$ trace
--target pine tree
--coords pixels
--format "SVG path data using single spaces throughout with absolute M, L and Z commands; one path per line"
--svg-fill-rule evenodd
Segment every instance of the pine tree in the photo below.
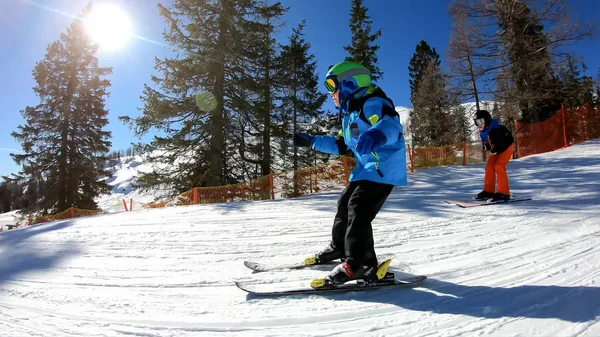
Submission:
M 374 44 L 382 34 L 380 29 L 371 34 L 373 21 L 370 18 L 367 13 L 368 8 L 363 5 L 363 0 L 352 0 L 350 16 L 350 28 L 352 35 L 352 44 L 343 47 L 350 55 L 345 61 L 353 61 L 361 64 L 371 71 L 372 78 L 375 82 L 383 77 L 383 72 L 379 70 L 377 52 L 381 46 Z
M 413 100 L 414 108 L 411 114 L 411 120 L 413 140 L 414 145 L 433 146 L 437 146 L 448 145 L 454 143 L 456 139 L 456 122 L 452 117 L 451 112 L 451 102 L 449 94 L 447 90 L 447 77 L 442 73 L 440 68 L 434 60 L 429 60 L 425 72 L 421 78 Z
M 8 212 L 12 210 L 11 204 L 12 194 L 9 187 L 8 182 L 5 180 L 0 183 L 0 213 L 3 213 Z
M 583 62 L 579 62 L 573 55 L 567 55 L 564 65 L 561 65 L 557 72 L 557 75 L 555 79 L 557 90 L 560 94 L 560 99 L 565 107 L 578 107 L 593 102 L 593 82 L 592 77 L 581 75 L 581 71 L 585 72 L 587 68 Z
M 463 105 L 458 104 L 458 102 L 454 102 L 450 111 L 451 131 L 452 131 L 450 139 L 452 143 L 457 143 L 461 142 L 470 141 L 471 136 L 472 132 L 473 121 L 468 117 L 466 109 Z
M 499 18 L 499 25 L 503 31 L 499 38 L 507 47 L 507 56 L 511 64 L 509 68 L 515 91 L 519 98 L 519 104 L 524 120 L 537 121 L 544 120 L 560 108 L 560 102 L 556 101 L 551 93 L 553 71 L 551 64 L 551 57 L 547 50 L 548 46 L 548 40 L 544 33 L 544 26 L 534 17 L 526 4 L 519 1 L 507 1 L 495 0 Z
M 246 33 L 242 42 L 244 53 L 236 61 L 240 70 L 239 74 L 234 77 L 234 84 L 238 89 L 238 95 L 232 102 L 232 109 L 236 112 L 232 117 L 233 128 L 229 137 L 236 140 L 231 143 L 232 155 L 239 155 L 241 160 L 235 161 L 236 171 L 246 173 L 236 178 L 246 180 L 268 175 L 272 170 L 272 140 L 277 122 L 274 112 L 280 74 L 276 68 L 277 46 L 274 36 L 279 26 L 280 19 L 286 10 L 278 3 L 271 5 L 264 2 L 253 17 L 243 23 L 243 29 Z M 252 170 L 253 165 L 256 169 Z
M 569 61 L 561 51 L 561 47 L 592 35 L 594 30 L 593 26 L 584 26 L 571 18 L 568 0 L 538 1 L 527 2 L 514 0 L 494 0 L 494 6 L 490 6 L 495 12 L 500 30 L 498 34 L 508 70 L 505 74 L 510 76 L 510 91 L 507 95 L 512 96 L 512 100 L 518 102 L 522 120 L 532 122 L 542 121 L 548 118 L 560 109 L 563 87 L 556 80 L 556 64 Z
M 316 72 L 317 63 L 314 54 L 310 54 L 310 45 L 304 38 L 305 21 L 302 21 L 292 32 L 287 45 L 282 45 L 278 63 L 281 81 L 280 104 L 277 109 L 281 117 L 281 134 L 283 138 L 281 142 L 279 157 L 283 159 L 284 166 L 279 169 L 286 170 L 291 169 L 295 171 L 302 167 L 311 166 L 314 162 L 314 158 L 306 153 L 300 156 L 298 151 L 309 151 L 291 146 L 289 139 L 286 135 L 301 132 L 317 133 L 321 130 L 311 129 L 311 120 L 322 116 L 322 106 L 328 97 L 319 90 L 318 76 Z M 297 194 L 298 186 L 294 185 L 295 194 Z M 289 153 L 289 148 L 293 148 L 293 153 Z M 291 168 L 285 164 L 292 162 Z M 292 157 L 290 161 L 285 159 Z M 295 184 L 298 179 L 294 179 Z
M 414 99 L 419 87 L 420 82 L 426 71 L 431 60 L 435 67 L 439 67 L 441 63 L 439 56 L 434 47 L 433 49 L 426 41 L 422 40 L 416 47 L 416 50 L 411 59 L 409 65 L 409 83 L 411 91 L 411 101 L 414 106 Z
M 247 112 L 236 110 L 243 102 L 250 102 L 253 97 L 246 96 L 248 89 L 239 85 L 239 79 L 243 77 L 245 64 L 244 56 L 248 42 L 248 21 L 265 7 L 260 0 L 223 0 L 215 1 L 175 0 L 167 7 L 159 4 L 158 9 L 170 28 L 164 33 L 164 38 L 177 53 L 175 58 L 157 59 L 155 68 L 162 76 L 151 76 L 156 88 L 145 85 L 143 97 L 143 116 L 133 119 L 123 115 L 120 120 L 131 123 L 138 135 L 144 134 L 154 128 L 163 132 L 164 136 L 156 136 L 143 150 L 148 153 L 150 163 L 164 163 L 163 167 L 143 175 L 138 180 L 139 186 L 144 188 L 163 187 L 176 194 L 197 186 L 214 186 L 237 182 L 240 173 L 231 169 L 239 159 L 232 152 L 238 146 L 231 141 L 241 125 L 235 125 L 232 116 Z
M 108 123 L 105 99 L 110 82 L 103 78 L 111 73 L 112 69 L 100 67 L 96 55 L 99 46 L 92 43 L 86 34 L 81 20 L 75 20 L 60 37 L 60 39 L 50 44 L 44 59 L 35 65 L 33 74 L 36 84 L 34 91 L 40 100 L 39 105 L 26 107 L 21 113 L 25 121 L 12 135 L 23 147 L 23 154 L 11 154 L 16 163 L 22 166 L 21 175 L 27 180 L 29 209 L 39 208 L 45 211 L 62 211 L 70 207 L 89 209 L 97 209 L 94 198 L 103 193 L 108 192 L 109 187 L 101 178 L 109 175 L 104 169 L 110 145 L 110 132 L 103 129 Z M 82 16 L 89 12 L 91 5 L 84 9 Z M 43 179 L 43 190 L 38 190 Z

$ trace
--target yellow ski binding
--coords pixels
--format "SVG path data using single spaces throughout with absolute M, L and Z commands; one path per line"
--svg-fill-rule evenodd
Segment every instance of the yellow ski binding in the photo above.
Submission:
M 310 285 L 311 287 L 317 289 L 315 288 L 320 288 L 326 285 L 326 283 L 325 278 L 318 278 L 312 280 Z
M 313 265 L 317 264 L 317 262 L 316 255 L 312 255 L 312 256 L 305 258 L 304 263 L 306 265 Z
M 376 274 L 378 279 L 380 280 L 384 278 L 387 272 L 389 266 L 391 262 L 391 259 L 388 259 L 383 262 L 379 264 Z

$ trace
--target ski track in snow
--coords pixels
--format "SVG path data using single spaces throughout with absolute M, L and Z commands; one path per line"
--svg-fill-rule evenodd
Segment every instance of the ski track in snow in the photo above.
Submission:
M 600 141 L 596 140 L 558 151 L 515 160 L 508 165 L 513 193 L 523 196 L 532 195 L 535 201 L 470 209 L 444 204 L 443 199 L 462 199 L 480 191 L 483 177 L 483 164 L 464 167 L 438 167 L 411 174 L 408 188 L 396 188 L 373 224 L 378 254 L 393 254 L 392 271 L 426 275 L 430 278 L 419 287 L 321 295 L 263 298 L 250 296 L 233 285 L 234 280 L 254 283 L 283 282 L 296 283 L 325 275 L 326 269 L 317 269 L 253 273 L 241 264 L 245 260 L 278 263 L 294 262 L 326 246 L 340 188 L 297 199 L 179 207 L 107 214 L 34 226 L 0 233 L 0 336 L 321 336 L 587 336 L 600 336 Z

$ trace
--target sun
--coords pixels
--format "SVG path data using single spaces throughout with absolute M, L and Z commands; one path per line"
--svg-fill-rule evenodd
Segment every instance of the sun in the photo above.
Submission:
M 99 45 L 101 49 L 106 49 L 113 50 L 122 48 L 126 43 L 132 34 L 132 26 L 128 16 L 120 7 L 114 4 L 99 4 L 93 6 L 89 14 L 85 19 L 85 28 L 91 39 Z

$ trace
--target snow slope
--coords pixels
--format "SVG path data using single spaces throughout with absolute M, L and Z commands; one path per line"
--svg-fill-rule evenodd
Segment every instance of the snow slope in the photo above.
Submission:
M 133 206 L 133 210 L 138 210 L 142 209 L 143 204 L 155 201 L 155 195 L 141 191 L 133 187 L 132 184 L 140 173 L 144 172 L 148 172 L 152 170 L 152 165 L 145 162 L 143 154 L 142 155 L 126 156 L 116 161 L 107 167 L 108 170 L 113 176 L 106 181 L 112 188 L 111 193 L 99 196 L 96 200 L 99 208 L 108 213 L 123 212 L 124 210 L 123 200 L 127 201 L 127 207 Z M 133 205 L 130 205 L 130 200 L 133 200 Z
M 600 332 L 600 145 L 599 139 L 558 151 L 524 158 L 508 164 L 513 192 L 519 196 L 532 195 L 535 201 L 469 209 L 444 204 L 442 200 L 471 196 L 482 188 L 483 164 L 464 167 L 439 167 L 411 174 L 409 188 L 396 188 L 374 223 L 377 252 L 395 254 L 392 270 L 430 276 L 423 286 L 410 289 L 394 289 L 327 295 L 254 298 L 234 287 L 233 280 L 256 282 L 291 281 L 324 275 L 325 269 L 254 274 L 242 266 L 244 260 L 292 262 L 323 247 L 327 243 L 339 189 L 296 199 L 179 207 L 116 213 L 56 222 L 0 233 L 0 336 L 24 336 L 370 336 L 599 336 Z
M 0 229 L 6 230 L 9 228 L 5 225 L 12 225 L 17 223 L 19 216 L 18 211 L 11 211 L 9 212 L 1 213 L 0 216 Z

